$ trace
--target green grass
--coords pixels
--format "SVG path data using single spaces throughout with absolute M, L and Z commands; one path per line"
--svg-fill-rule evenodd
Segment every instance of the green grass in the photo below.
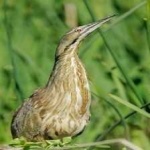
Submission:
M 150 57 L 150 0 L 145 0 L 124 1 L 116 0 L 111 1 L 105 0 L 83 0 L 79 1 L 67 0 L 57 1 L 59 0 L 35 0 L 31 1 L 27 0 L 18 1 L 12 0 L 5 0 L 0 2 L 0 87 L 0 143 L 8 143 L 11 141 L 10 126 L 12 116 L 16 108 L 22 103 L 24 99 L 30 96 L 34 90 L 45 85 L 49 77 L 50 72 L 53 66 L 54 60 L 55 50 L 61 36 L 67 32 L 70 28 L 65 21 L 64 5 L 68 3 L 73 3 L 77 10 L 77 25 L 83 25 L 93 21 L 98 20 L 108 15 L 118 14 L 110 24 L 105 25 L 98 31 L 93 34 L 84 41 L 80 47 L 79 55 L 86 68 L 90 82 L 92 95 L 91 115 L 91 120 L 88 126 L 82 134 L 71 141 L 75 144 L 80 143 L 89 143 L 97 141 L 117 139 L 126 139 L 133 144 L 142 148 L 148 150 L 150 146 L 150 131 L 149 127 L 150 121 L 148 117 L 150 112 Z M 115 149 L 123 149 L 119 147 L 113 144 Z

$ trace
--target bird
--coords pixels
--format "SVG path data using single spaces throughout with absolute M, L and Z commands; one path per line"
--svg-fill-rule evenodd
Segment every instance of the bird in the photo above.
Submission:
M 34 91 L 34 93 L 30 97 L 26 99 L 16 112 L 14 114 L 12 118 L 11 127 L 12 138 L 17 138 L 24 137 L 28 141 L 39 141 L 61 139 L 67 137 L 73 137 L 78 135 L 83 132 L 88 123 L 91 116 L 90 112 L 91 98 L 91 94 L 87 74 L 85 69 L 78 55 L 78 51 L 80 43 L 91 33 L 97 29 L 105 23 L 110 21 L 115 15 L 111 15 L 106 17 L 105 18 L 95 22 L 80 26 L 74 28 L 65 34 L 61 39 L 56 49 L 54 65 L 48 81 L 44 87 Z

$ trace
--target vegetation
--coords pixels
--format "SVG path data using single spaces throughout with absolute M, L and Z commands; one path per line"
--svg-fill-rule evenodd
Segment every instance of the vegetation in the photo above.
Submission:
M 150 95 L 150 0 L 128 0 L 124 1 L 116 0 L 83 0 L 79 1 L 67 0 L 58 1 L 60 0 L 23 0 L 19 1 L 15 0 L 2 0 L 0 3 L 0 88 L 0 143 L 10 143 L 11 140 L 10 127 L 11 120 L 14 112 L 24 100 L 31 95 L 34 90 L 45 85 L 49 77 L 49 75 L 54 63 L 55 50 L 61 36 L 75 24 L 82 25 L 92 22 L 113 14 L 119 14 L 110 24 L 105 25 L 98 31 L 84 41 L 80 47 L 79 55 L 86 68 L 90 82 L 92 95 L 91 118 L 89 125 L 81 135 L 72 140 L 73 144 L 109 140 L 105 144 L 111 146 L 112 149 L 121 149 L 127 145 L 120 140 L 111 142 L 112 139 L 125 139 L 134 145 L 140 147 L 145 150 L 148 150 L 150 146 Z M 67 21 L 68 11 L 67 4 L 71 4 L 74 9 L 74 24 L 70 25 Z M 80 146 L 77 148 L 93 146 L 93 145 Z M 119 145 L 112 143 L 120 143 Z M 107 146 L 105 148 L 110 149 Z

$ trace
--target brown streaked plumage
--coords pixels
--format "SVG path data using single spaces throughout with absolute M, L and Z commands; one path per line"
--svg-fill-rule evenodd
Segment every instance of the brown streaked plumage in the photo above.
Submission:
M 21 137 L 21 136 L 25 137 L 29 141 L 41 141 L 47 139 L 60 139 L 64 137 L 71 136 L 71 137 L 76 135 L 83 131 L 89 120 L 90 114 L 89 107 L 90 109 L 91 98 L 88 81 L 87 77 L 86 72 L 77 54 L 78 47 L 80 43 L 84 38 L 103 24 L 111 19 L 115 15 L 113 15 L 99 21 L 86 25 L 75 28 L 63 36 L 57 48 L 55 62 L 54 67 L 47 84 L 44 88 L 35 91 L 22 105 L 17 111 L 13 117 L 11 126 L 11 130 L 13 138 Z

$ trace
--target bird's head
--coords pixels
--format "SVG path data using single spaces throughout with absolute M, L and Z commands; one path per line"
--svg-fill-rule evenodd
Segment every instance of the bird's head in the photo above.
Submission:
M 60 41 L 58 48 L 57 47 L 56 57 L 61 55 L 62 54 L 71 54 L 75 52 L 80 42 L 87 37 L 87 36 L 98 28 L 105 23 L 111 20 L 112 17 L 116 16 L 117 15 L 114 15 L 110 16 L 109 16 L 96 22 L 81 26 L 74 28 L 70 31 L 65 34 Z

